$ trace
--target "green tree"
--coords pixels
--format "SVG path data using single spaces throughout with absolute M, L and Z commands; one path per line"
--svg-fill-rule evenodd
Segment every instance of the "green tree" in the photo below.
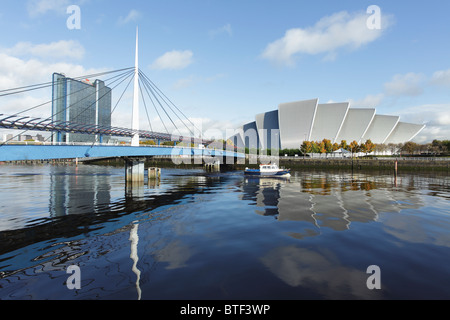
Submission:
M 318 146 L 317 142 L 311 141 L 311 147 L 312 153 L 319 153 L 319 144 Z

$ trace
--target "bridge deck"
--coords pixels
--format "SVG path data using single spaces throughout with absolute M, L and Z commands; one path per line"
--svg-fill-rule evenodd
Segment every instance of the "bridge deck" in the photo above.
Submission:
M 120 157 L 177 156 L 181 155 L 190 156 L 219 157 L 230 157 L 245 158 L 244 154 L 231 151 L 181 147 L 168 147 L 150 146 L 142 147 L 120 146 L 104 146 L 98 145 L 94 146 L 78 145 L 53 145 L 49 146 L 41 145 L 5 145 L 0 148 L 0 161 L 42 160 L 65 159 L 86 158 L 109 157 Z

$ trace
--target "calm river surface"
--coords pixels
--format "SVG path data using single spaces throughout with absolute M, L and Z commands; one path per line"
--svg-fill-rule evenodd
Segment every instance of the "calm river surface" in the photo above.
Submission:
M 289 180 L 245 178 L 242 172 L 207 173 L 200 170 L 163 169 L 160 183 L 145 184 L 141 187 L 125 188 L 123 168 L 100 166 L 24 166 L 0 165 L 0 300 L 50 299 L 124 299 L 135 300 L 284 299 L 450 299 L 450 190 L 448 173 L 400 174 L 396 182 L 392 174 L 339 172 L 295 171 Z M 68 289 L 71 265 L 79 268 L 80 289 Z M 381 285 L 380 289 L 369 290 L 367 282 Z M 370 273 L 368 266 L 379 266 L 379 272 Z

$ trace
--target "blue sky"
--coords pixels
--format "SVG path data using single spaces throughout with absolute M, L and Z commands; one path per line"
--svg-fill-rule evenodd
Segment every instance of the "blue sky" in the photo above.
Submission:
M 448 17 L 450 2 L 444 0 L 418 1 L 293 1 L 248 0 L 244 1 L 183 0 L 155 1 L 57 0 L 29 0 L 25 1 L 3 1 L 0 12 L 0 89 L 50 81 L 52 72 L 58 71 L 74 77 L 100 70 L 114 70 L 134 66 L 135 27 L 139 26 L 140 40 L 140 69 L 192 120 L 206 128 L 235 128 L 254 119 L 255 114 L 276 109 L 280 103 L 306 99 L 319 98 L 320 103 L 350 101 L 352 107 L 376 107 L 377 113 L 400 115 L 403 121 L 427 124 L 427 128 L 414 140 L 418 142 L 450 138 L 450 24 Z M 131 126 L 131 92 L 113 116 L 114 125 Z M 370 30 L 364 22 L 372 16 L 366 11 L 371 4 L 381 8 L 381 29 Z M 37 94 L 32 97 L 23 97 L 0 108 L 3 113 L 11 113 L 11 109 L 46 100 Z M 67 28 L 67 8 L 70 4 L 80 7 L 81 29 Z

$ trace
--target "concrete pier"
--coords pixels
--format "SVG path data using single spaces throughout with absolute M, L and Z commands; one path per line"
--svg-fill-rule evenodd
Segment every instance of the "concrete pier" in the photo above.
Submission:
M 149 169 L 148 167 L 148 179 L 160 179 L 161 177 L 161 169 L 159 168 L 154 167 L 150 167 Z
M 145 169 L 145 158 L 141 157 L 125 157 L 125 161 L 126 181 L 128 182 L 139 183 L 143 183 L 144 181 Z
M 209 171 L 213 172 L 220 171 L 220 162 L 221 161 L 217 160 L 211 163 L 205 163 L 205 167 L 206 171 Z

